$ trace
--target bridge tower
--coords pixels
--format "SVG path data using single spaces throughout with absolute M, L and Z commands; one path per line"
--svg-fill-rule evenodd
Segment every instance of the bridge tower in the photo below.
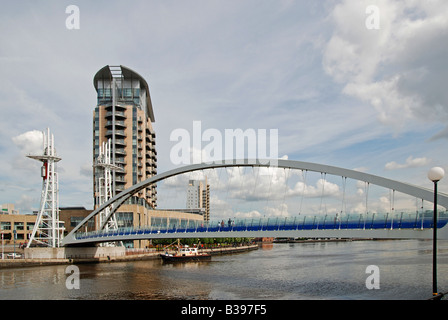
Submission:
M 122 168 L 114 164 L 111 160 L 111 138 L 107 142 L 103 142 L 99 149 L 99 154 L 95 162 L 94 167 L 99 168 L 100 172 L 97 177 L 97 181 L 96 186 L 98 190 L 96 190 L 97 199 L 96 203 L 97 203 L 99 207 L 113 197 L 113 185 L 112 172 L 122 170 Z M 100 230 L 110 212 L 110 207 L 106 207 L 98 216 L 97 225 L 97 230 Z M 114 214 L 104 227 L 105 230 L 114 230 L 118 229 L 118 225 Z
M 58 177 L 57 168 L 56 164 L 62 159 L 56 155 L 56 151 L 54 147 L 54 136 L 50 132 L 49 128 L 43 132 L 43 154 L 39 155 L 27 155 L 28 158 L 34 159 L 42 162 L 41 172 L 41 176 L 43 180 L 42 186 L 40 210 L 39 210 L 32 234 L 27 246 L 28 248 L 34 242 L 55 248 L 59 246 L 63 236 L 64 227 L 63 222 L 59 221 L 59 200 Z

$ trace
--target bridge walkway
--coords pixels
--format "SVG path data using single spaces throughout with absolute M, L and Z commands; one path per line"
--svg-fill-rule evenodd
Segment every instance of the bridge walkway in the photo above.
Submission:
M 66 241 L 67 245 L 79 243 L 118 241 L 157 238 L 212 238 L 235 237 L 257 237 L 270 236 L 279 237 L 286 236 L 322 237 L 391 238 L 413 238 L 428 239 L 432 236 L 433 220 L 429 217 L 420 218 L 414 217 L 395 219 L 377 219 L 373 217 L 369 219 L 362 218 L 341 220 L 334 219 L 322 220 L 322 217 L 305 217 L 301 219 L 293 218 L 280 218 L 268 220 L 247 219 L 234 222 L 217 221 L 206 224 L 195 223 L 183 226 L 170 225 L 166 226 L 153 226 L 121 228 L 117 230 L 108 231 L 78 232 L 71 241 Z M 445 233 L 448 240 L 448 217 L 439 217 L 437 227 L 447 231 L 440 234 L 440 239 L 444 239 Z

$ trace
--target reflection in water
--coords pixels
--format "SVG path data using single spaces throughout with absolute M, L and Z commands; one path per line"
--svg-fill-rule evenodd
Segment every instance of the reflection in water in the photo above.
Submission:
M 232 255 L 214 256 L 210 262 L 193 262 L 174 264 L 165 264 L 160 260 L 139 261 L 122 263 L 80 264 L 80 290 L 68 290 L 65 285 L 67 277 L 65 270 L 66 266 L 51 266 L 0 270 L 0 299 L 162 299 L 166 300 L 175 299 L 426 299 L 432 295 L 432 241 L 402 240 L 400 241 L 363 241 L 320 243 L 275 244 L 256 251 Z M 439 241 L 439 255 L 438 262 L 440 291 L 448 291 L 448 278 L 443 276 L 448 272 L 448 241 Z M 380 290 L 368 290 L 365 285 L 367 276 L 366 269 L 370 265 L 378 265 L 380 272 Z

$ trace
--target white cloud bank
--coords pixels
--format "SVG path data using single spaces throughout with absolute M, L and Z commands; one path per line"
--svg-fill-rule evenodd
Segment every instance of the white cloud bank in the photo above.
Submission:
M 12 138 L 13 143 L 21 150 L 21 152 L 27 155 L 32 154 L 42 154 L 43 150 L 43 134 L 41 131 L 33 130 L 19 135 Z
M 414 158 L 411 156 L 406 159 L 405 163 L 401 164 L 398 163 L 394 161 L 390 162 L 389 162 L 385 165 L 385 169 L 387 170 L 391 170 L 407 168 L 411 168 L 427 166 L 431 161 L 431 160 L 424 157 L 418 158 Z
M 325 49 L 323 60 L 324 70 L 336 81 L 343 85 L 343 93 L 357 98 L 371 105 L 377 112 L 379 120 L 384 124 L 392 126 L 397 132 L 418 121 L 435 121 L 446 125 L 448 118 L 448 93 L 445 87 L 447 70 L 446 58 L 448 54 L 448 2 L 443 0 L 425 1 L 396 1 L 380 0 L 372 1 L 344 0 L 334 8 L 330 16 L 334 23 L 335 29 Z M 379 9 L 380 29 L 367 30 L 365 23 L 368 16 L 365 11 L 368 5 L 374 5 Z M 447 130 L 443 131 L 446 138 Z

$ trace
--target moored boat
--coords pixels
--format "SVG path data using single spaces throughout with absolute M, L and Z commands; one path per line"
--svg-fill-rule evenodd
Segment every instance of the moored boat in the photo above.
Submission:
M 170 253 L 167 251 L 163 254 L 159 254 L 164 262 L 178 262 L 199 261 L 204 261 L 211 260 L 211 254 L 199 252 L 198 249 L 199 248 L 186 246 L 182 247 L 178 246 L 178 250 L 174 253 Z

